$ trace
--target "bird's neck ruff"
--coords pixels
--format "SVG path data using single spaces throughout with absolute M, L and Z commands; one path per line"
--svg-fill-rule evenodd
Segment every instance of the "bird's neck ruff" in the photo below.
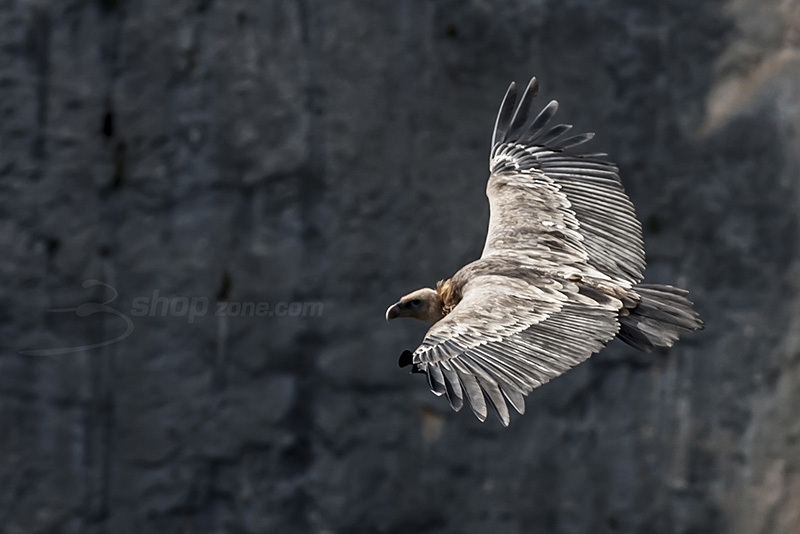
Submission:
M 462 299 L 461 288 L 453 283 L 452 279 L 448 279 L 437 282 L 436 291 L 442 303 L 442 308 L 443 316 L 447 315 L 458 303 Z

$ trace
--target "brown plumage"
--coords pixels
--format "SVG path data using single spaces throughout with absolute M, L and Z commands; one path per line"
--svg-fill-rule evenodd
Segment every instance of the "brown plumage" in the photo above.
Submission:
M 447 280 L 440 281 L 437 283 L 436 290 L 437 296 L 441 303 L 442 310 L 445 315 L 449 313 L 460 301 L 462 297 L 461 291 L 464 283 L 456 285 L 451 278 Z
M 427 375 L 432 392 L 447 397 L 453 409 L 459 410 L 466 400 L 482 422 L 490 405 L 505 426 L 510 420 L 507 402 L 524 414 L 524 395 L 600 351 L 615 336 L 638 349 L 649 351 L 656 346 L 670 347 L 682 333 L 703 327 L 684 290 L 670 286 L 641 284 L 645 261 L 640 224 L 621 184 L 616 166 L 602 158 L 605 154 L 574 154 L 570 149 L 591 139 L 592 133 L 564 138 L 571 125 L 547 126 L 559 106 L 553 100 L 535 117 L 529 118 L 530 107 L 539 85 L 533 78 L 516 106 L 516 86 L 512 82 L 500 107 L 493 135 L 487 189 L 490 206 L 489 228 L 482 256 L 436 286 L 409 293 L 388 309 L 385 318 L 410 317 L 434 323 L 415 352 L 405 351 L 399 362 Z

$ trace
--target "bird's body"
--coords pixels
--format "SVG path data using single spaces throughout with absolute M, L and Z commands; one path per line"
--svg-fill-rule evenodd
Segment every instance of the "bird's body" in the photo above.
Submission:
M 411 317 L 434 323 L 415 352 L 405 351 L 399 362 L 427 375 L 433 393 L 446 395 L 452 407 L 459 411 L 466 399 L 479 419 L 485 420 L 488 405 L 494 408 L 504 426 L 510 421 L 506 401 L 523 414 L 524 395 L 602 349 L 615 336 L 637 348 L 650 351 L 654 346 L 671 346 L 681 333 L 703 327 L 684 290 L 669 286 L 640 284 L 645 264 L 641 228 L 613 164 L 604 160 L 602 154 L 572 155 L 570 149 L 592 138 L 591 133 L 563 138 L 571 126 L 561 125 L 546 128 L 558 105 L 553 100 L 534 119 L 527 116 L 538 86 L 534 77 L 516 107 L 516 86 L 512 83 L 501 106 L 493 136 L 487 192 L 491 213 L 485 247 L 481 257 L 436 286 L 411 292 L 387 310 L 386 318 Z

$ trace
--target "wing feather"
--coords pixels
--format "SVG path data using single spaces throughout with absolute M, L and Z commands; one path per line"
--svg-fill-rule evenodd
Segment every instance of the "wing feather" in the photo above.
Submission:
M 569 137 L 553 145 L 552 148 L 556 149 L 561 150 L 574 147 L 589 141 L 594 138 L 594 133 L 584 133 Z
M 464 363 L 457 360 L 452 360 L 452 366 L 456 371 L 462 384 L 471 408 L 480 421 L 485 421 L 487 414 L 487 409 L 483 393 L 477 379 L 473 373 Z
M 446 392 L 446 387 L 443 374 L 438 363 L 435 362 L 427 367 L 427 375 L 431 391 L 438 396 L 440 396 Z
M 572 125 L 561 124 L 553 127 L 544 134 L 538 141 L 544 145 L 557 139 L 572 129 Z
M 526 124 L 528 116 L 533 99 L 538 92 L 538 82 L 536 78 L 532 78 L 525 90 L 519 104 L 514 112 L 509 128 L 504 137 L 507 139 L 509 136 L 513 135 L 522 128 Z
M 510 388 L 505 385 L 501 385 L 501 389 L 504 395 L 509 402 L 516 411 L 522 416 L 525 412 L 525 403 L 524 396 L 522 392 L 516 389 Z
M 461 384 L 457 374 L 450 364 L 445 360 L 438 362 L 446 382 L 446 395 L 451 406 L 457 413 L 463 406 L 463 392 Z
M 548 103 L 546 107 L 542 109 L 529 126 L 528 132 L 526 135 L 520 136 L 519 142 L 522 143 L 533 140 L 543 127 L 548 123 L 558 110 L 558 101 L 553 100 Z M 521 102 L 520 106 L 525 105 L 527 102 Z M 530 101 L 526 104 L 530 105 Z
M 495 413 L 498 417 L 503 425 L 507 427 L 510 422 L 510 415 L 503 395 L 496 381 L 490 377 L 485 377 L 478 375 L 478 381 L 483 391 L 490 402 L 489 405 L 493 408 Z
M 496 120 L 492 142 L 492 146 L 502 143 L 505 139 L 505 135 L 510 123 L 515 107 L 517 90 L 515 82 L 511 82 L 503 100 Z

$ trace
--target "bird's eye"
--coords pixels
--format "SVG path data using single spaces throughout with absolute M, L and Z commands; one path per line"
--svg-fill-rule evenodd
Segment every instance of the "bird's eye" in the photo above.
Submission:
M 411 301 L 411 305 L 417 307 L 415 306 L 419 306 L 421 302 L 420 299 L 414 299 Z

